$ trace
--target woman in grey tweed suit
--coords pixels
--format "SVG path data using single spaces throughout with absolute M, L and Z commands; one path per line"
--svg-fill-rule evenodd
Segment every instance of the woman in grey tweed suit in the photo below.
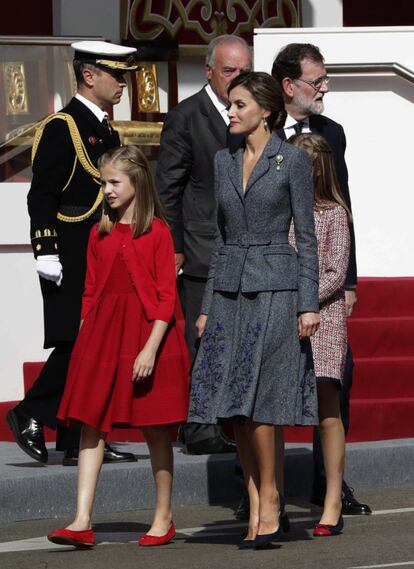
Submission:
M 240 547 L 261 547 L 277 537 L 279 504 L 275 481 L 275 425 L 315 424 L 317 420 L 315 377 L 312 370 L 305 371 L 309 338 L 316 330 L 319 322 L 317 245 L 314 232 L 313 209 L 313 192 L 310 161 L 306 153 L 280 140 L 271 130 L 283 114 L 283 102 L 277 82 L 266 73 L 244 73 L 234 80 L 229 87 L 230 111 L 230 133 L 245 135 L 245 144 L 235 151 L 225 150 L 218 152 L 215 159 L 215 182 L 218 205 L 218 233 L 210 267 L 202 309 L 197 325 L 202 338 L 193 370 L 189 421 L 214 424 L 220 419 L 234 420 L 235 435 L 250 501 L 250 519 L 247 537 Z M 298 253 L 288 244 L 288 232 L 292 216 L 295 222 Z

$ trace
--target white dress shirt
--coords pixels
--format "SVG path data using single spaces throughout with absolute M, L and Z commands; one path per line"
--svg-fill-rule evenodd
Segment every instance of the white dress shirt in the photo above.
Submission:
M 226 125 L 229 125 L 230 121 L 228 115 L 228 109 L 227 105 L 222 102 L 217 96 L 214 92 L 209 83 L 205 86 L 205 90 L 207 94 L 218 111 L 222 117 Z
M 311 131 L 309 125 L 309 119 L 307 116 L 304 120 L 298 121 L 292 117 L 288 114 L 285 122 L 284 131 L 286 136 L 286 140 L 287 140 L 292 136 L 296 134 L 295 130 L 294 130 L 293 126 L 299 122 L 303 123 L 301 133 L 310 133 Z
M 104 111 L 98 106 L 97 105 L 78 93 L 75 93 L 75 98 L 79 100 L 81 102 L 96 116 L 100 123 L 101 122 L 102 122 L 104 118 L 108 118 L 108 113 Z

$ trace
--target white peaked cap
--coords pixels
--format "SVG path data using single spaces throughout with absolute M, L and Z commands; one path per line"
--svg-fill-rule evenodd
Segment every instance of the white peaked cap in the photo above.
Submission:
M 74 59 L 92 63 L 102 67 L 124 71 L 135 70 L 137 67 L 134 55 L 137 51 L 135 47 L 124 46 L 102 41 L 79 41 L 71 44 L 71 47 L 75 50 Z

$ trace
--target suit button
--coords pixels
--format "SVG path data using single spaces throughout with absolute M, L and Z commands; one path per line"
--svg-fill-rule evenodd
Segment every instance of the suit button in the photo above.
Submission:
M 240 245 L 243 247 L 248 247 L 250 243 L 249 234 L 247 233 L 242 233 L 240 237 Z

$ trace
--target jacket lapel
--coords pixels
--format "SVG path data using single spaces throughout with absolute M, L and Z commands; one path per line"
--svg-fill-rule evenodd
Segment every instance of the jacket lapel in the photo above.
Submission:
M 270 138 L 265 147 L 261 156 L 255 166 L 247 182 L 246 188 L 244 194 L 246 196 L 248 192 L 252 187 L 261 178 L 267 173 L 270 167 L 270 161 L 275 157 L 279 150 L 282 143 L 280 139 L 277 135 L 273 134 Z
M 283 127 L 278 129 L 277 128 L 276 132 L 279 137 L 282 141 L 285 140 L 286 140 L 286 134 L 284 129 Z
M 73 98 L 68 106 L 68 110 L 73 110 L 81 119 L 84 124 L 86 123 L 89 128 L 91 138 L 96 138 L 98 143 L 101 142 L 106 150 L 118 145 L 118 139 L 119 141 L 118 133 L 111 134 L 98 119 L 82 102 L 75 98 Z M 87 139 L 89 142 L 89 137 Z
M 208 128 L 218 143 L 221 149 L 226 147 L 226 135 L 227 129 L 226 124 L 206 92 L 204 88 L 199 92 L 201 104 L 200 110 L 207 118 Z
M 239 196 L 242 200 L 244 199 L 243 184 L 243 156 L 244 148 L 240 146 L 236 151 L 230 154 L 232 161 L 229 168 L 228 173 L 229 178 L 231 182 Z
M 209 129 L 213 135 L 218 141 L 222 148 L 226 147 L 226 125 L 224 121 L 217 111 L 214 107 L 209 114 L 208 119 L 208 125 Z
M 324 128 L 324 123 L 321 119 L 320 115 L 310 115 L 309 118 L 309 128 L 311 132 L 315 132 L 320 134 L 323 135 L 325 129 Z

